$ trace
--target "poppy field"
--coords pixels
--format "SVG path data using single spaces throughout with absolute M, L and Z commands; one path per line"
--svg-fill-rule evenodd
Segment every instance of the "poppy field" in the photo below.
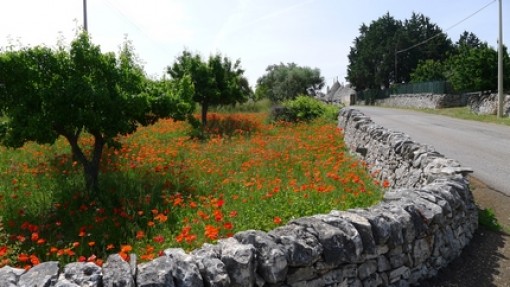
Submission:
M 103 154 L 100 178 L 100 192 L 92 194 L 83 191 L 82 168 L 74 161 L 68 144 L 62 139 L 52 146 L 29 143 L 16 150 L 0 147 L 0 267 L 6 265 L 28 268 L 44 261 L 56 260 L 62 262 L 89 261 L 101 265 L 109 254 L 118 253 L 127 259 L 129 253 L 137 253 L 139 261 L 148 261 L 160 255 L 165 248 L 180 247 L 188 251 L 248 229 L 270 230 L 295 218 L 342 209 L 370 206 L 379 201 L 384 183 L 377 182 L 370 176 L 362 162 L 349 155 L 335 122 L 317 120 L 307 123 L 266 123 L 267 113 L 225 114 L 213 113 L 208 116 L 207 133 L 209 137 L 206 141 L 190 138 L 188 123 L 162 120 L 151 126 L 141 128 L 134 134 L 120 138 L 122 145 L 120 149 L 108 148 Z M 84 137 L 80 143 L 87 146 L 92 139 Z

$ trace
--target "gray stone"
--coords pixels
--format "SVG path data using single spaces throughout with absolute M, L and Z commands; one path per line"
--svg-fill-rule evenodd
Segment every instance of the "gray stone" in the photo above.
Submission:
M 134 287 L 135 285 L 134 274 L 131 273 L 131 267 L 129 263 L 123 260 L 121 256 L 117 254 L 114 254 L 109 256 L 106 262 L 103 267 L 103 287 Z
M 72 282 L 64 278 L 65 279 L 59 279 L 59 280 L 55 286 L 56 287 L 82 287 L 82 286 Z M 82 285 L 85 286 L 87 285 Z
M 377 258 L 377 268 L 378 272 L 384 272 L 391 269 L 391 266 L 389 260 L 385 257 L 387 256 L 382 255 L 378 257 Z
M 321 276 L 321 277 L 326 285 L 332 285 L 341 283 L 345 281 L 343 268 L 342 270 L 341 268 L 339 269 L 332 270 Z
M 0 269 L 0 287 L 16 287 L 18 283 L 18 281 L 21 275 L 25 273 L 25 269 L 13 268 L 9 266 L 5 266 L 1 268 Z
M 70 283 L 77 284 L 78 286 L 97 287 L 102 287 L 102 268 L 93 263 L 89 262 L 77 262 L 73 263 L 70 263 L 65 266 L 63 271 L 60 275 L 58 281 L 64 281 L 64 279 Z
M 203 258 L 198 265 L 201 274 L 204 282 L 204 286 L 209 287 L 215 287 L 230 286 L 230 280 L 225 264 L 220 260 L 216 258 L 212 258 Z
M 368 211 L 364 210 L 355 210 L 351 211 L 365 218 L 370 222 L 372 229 L 374 238 L 376 245 L 382 245 L 386 244 L 391 234 L 391 229 L 390 222 L 385 218 L 376 213 L 372 213 Z
M 424 238 L 416 240 L 414 245 L 413 252 L 413 258 L 416 265 L 418 265 L 424 262 L 431 256 L 433 243 L 434 242 L 433 237 L 426 237 L 428 238 Z
M 323 248 L 323 258 L 325 263 L 330 265 L 332 268 L 341 264 L 344 263 L 352 262 L 353 258 L 356 259 L 358 253 L 355 241 L 351 241 L 350 239 L 352 235 L 347 233 L 343 230 L 326 223 L 319 217 L 305 217 L 293 221 L 290 223 L 313 229 L 317 235 L 319 241 Z M 359 237 L 359 242 L 361 242 L 361 238 Z
M 376 272 L 378 266 L 376 261 L 374 260 L 369 260 L 359 265 L 358 270 L 358 275 L 361 280 L 364 280 Z
M 204 244 L 201 248 L 193 251 L 192 254 L 193 257 L 196 262 L 203 280 L 204 286 L 209 287 L 225 287 L 230 285 L 230 279 L 225 265 L 219 258 L 217 247 L 213 245 L 209 244 Z
M 219 244 L 221 247 L 221 260 L 225 265 L 231 282 L 231 286 L 254 286 L 255 282 L 255 273 L 256 265 L 255 261 L 256 251 L 252 244 L 243 245 L 233 238 L 227 238 L 229 239 L 220 240 Z
M 325 286 L 325 283 L 323 279 L 321 278 L 317 278 L 312 280 L 307 281 L 303 281 L 297 282 L 290 284 L 291 287 L 321 287 Z
M 288 267 L 297 267 L 310 266 L 321 258 L 323 248 L 316 236 L 315 236 L 302 227 L 287 225 L 268 232 L 270 236 L 274 237 L 276 242 L 281 245 L 287 257 Z
M 363 251 L 366 255 L 376 255 L 377 249 L 376 250 L 375 240 L 372 232 L 372 228 L 369 221 L 364 217 L 354 213 L 350 212 L 336 211 L 332 211 L 329 215 L 336 216 L 342 218 L 346 220 L 354 226 L 357 230 L 360 236 L 362 241 Z
M 478 94 L 470 95 L 468 100 L 469 104 L 468 104 L 472 112 L 479 115 L 496 115 L 498 106 L 498 94 L 484 94 L 480 93 Z M 504 100 L 503 111 L 505 115 L 510 115 L 510 95 L 505 95 Z
M 405 279 L 409 278 L 410 274 L 410 270 L 409 268 L 405 266 L 402 266 L 389 272 L 389 279 L 390 283 L 394 283 L 400 280 L 401 279 Z
M 284 281 L 287 274 L 288 265 L 287 262 L 286 255 L 275 242 L 272 237 L 268 236 L 265 232 L 252 230 L 237 233 L 234 237 L 242 244 L 250 244 L 254 246 L 256 250 L 257 271 L 260 276 L 268 283 L 272 284 Z
M 286 282 L 290 284 L 301 281 L 305 281 L 310 280 L 316 277 L 317 277 L 317 273 L 314 267 L 302 267 L 300 268 L 289 268 Z
M 389 256 L 389 261 L 392 268 L 397 268 L 403 266 L 406 262 L 406 255 L 402 253 L 399 253 Z
M 149 262 L 138 265 L 138 271 L 136 275 L 136 279 L 137 287 L 173 287 L 175 286 L 173 277 L 172 272 L 174 265 L 173 261 L 167 256 L 161 256 Z
M 338 268 L 343 270 L 343 276 L 348 278 L 352 278 L 357 277 L 357 273 L 358 273 L 356 264 L 349 264 L 341 266 Z
M 18 283 L 18 287 L 47 287 L 54 286 L 58 280 L 59 270 L 59 263 L 55 261 L 41 263 L 33 267 L 25 273 L 21 275 Z
M 363 280 L 363 287 L 374 287 L 381 286 L 383 283 L 383 281 L 380 275 L 376 273 L 374 273 L 367 278 Z
M 176 287 L 182 287 L 195 286 L 200 287 L 204 286 L 200 271 L 197 265 L 194 261 L 192 256 L 185 253 L 184 249 L 178 248 L 171 248 L 164 251 L 165 255 L 169 257 L 174 263 L 174 267 L 172 270 L 172 275 L 174 279 L 174 283 Z

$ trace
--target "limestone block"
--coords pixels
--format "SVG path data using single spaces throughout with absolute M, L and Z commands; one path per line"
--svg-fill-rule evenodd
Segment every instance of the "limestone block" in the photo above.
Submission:
M 59 271 L 59 263 L 55 261 L 41 263 L 33 267 L 25 273 L 21 275 L 17 286 L 21 287 L 46 286 L 51 286 L 55 285 L 58 279 Z
M 252 244 L 242 244 L 233 238 L 227 238 L 229 239 L 220 240 L 219 244 L 221 247 L 221 260 L 225 265 L 230 278 L 231 286 L 255 286 L 255 277 L 256 263 L 255 261 L 256 251 Z
M 106 262 L 103 267 L 103 287 L 118 287 L 122 286 L 129 287 L 134 287 L 135 285 L 134 276 L 131 272 L 131 268 L 128 262 L 124 261 L 118 254 L 114 254 L 109 256 Z
M 74 263 L 70 263 L 65 266 L 63 271 L 60 275 L 58 281 L 63 281 L 65 280 L 71 283 L 79 286 L 98 287 L 102 287 L 102 268 L 93 263 L 89 262 L 76 262 Z

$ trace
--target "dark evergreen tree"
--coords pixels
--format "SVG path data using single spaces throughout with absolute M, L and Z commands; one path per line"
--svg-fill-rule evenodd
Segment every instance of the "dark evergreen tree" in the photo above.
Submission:
M 363 24 L 360 28 L 360 35 L 355 39 L 349 55 L 349 64 L 347 74 L 347 80 L 353 84 L 359 91 L 368 88 L 388 87 L 392 83 L 410 82 L 411 74 L 421 61 L 431 60 L 442 61 L 447 58 L 453 47 L 452 43 L 437 25 L 431 22 L 429 18 L 421 14 L 412 13 L 411 18 L 402 22 L 395 19 L 388 13 L 367 26 Z

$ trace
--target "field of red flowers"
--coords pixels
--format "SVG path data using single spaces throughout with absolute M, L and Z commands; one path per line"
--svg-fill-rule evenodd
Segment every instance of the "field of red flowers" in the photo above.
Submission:
M 51 146 L 28 144 L 17 150 L 0 148 L 0 266 L 7 265 L 29 268 L 42 261 L 57 260 L 62 262 L 89 261 L 101 265 L 108 254 L 119 253 L 126 258 L 129 253 L 136 253 L 141 261 L 152 260 L 168 247 L 180 247 L 190 250 L 247 229 L 270 230 L 294 218 L 341 209 L 372 205 L 380 199 L 380 186 L 367 173 L 362 163 L 347 154 L 340 131 L 335 123 L 318 120 L 310 123 L 265 123 L 268 114 L 210 114 L 207 134 L 211 135 L 207 142 L 189 138 L 189 127 L 186 123 L 163 120 L 152 126 L 139 129 L 135 134 L 121 138 L 122 148 L 117 150 L 110 148 L 104 153 L 100 178 L 101 192 L 93 195 L 84 193 L 81 169 L 73 159 L 64 139 Z M 82 144 L 87 145 L 91 139 L 83 138 Z

